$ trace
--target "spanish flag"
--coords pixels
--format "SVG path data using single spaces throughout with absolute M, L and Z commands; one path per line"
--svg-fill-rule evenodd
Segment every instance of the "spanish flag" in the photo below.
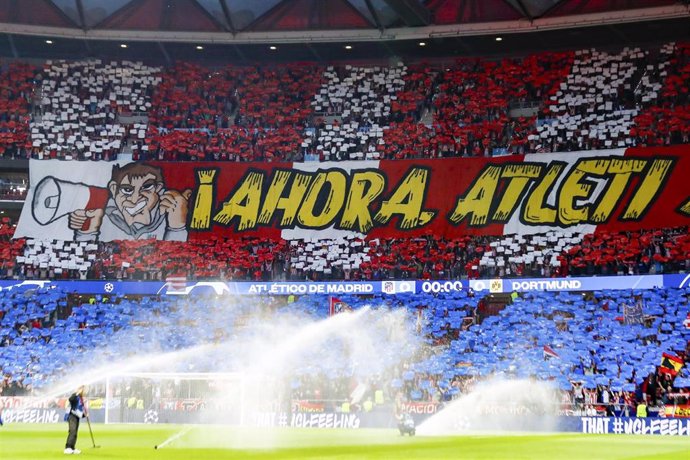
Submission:
M 679 357 L 665 353 L 663 353 L 661 363 L 659 367 L 659 372 L 669 374 L 674 377 L 680 370 L 683 367 L 684 363 Z

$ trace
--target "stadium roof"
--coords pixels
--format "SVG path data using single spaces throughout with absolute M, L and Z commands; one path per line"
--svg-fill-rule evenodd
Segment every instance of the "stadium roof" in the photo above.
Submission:
M 539 50 L 594 46 L 625 46 L 653 41 L 685 40 L 690 36 L 690 0 L 125 0 L 0 0 L 0 56 L 49 59 L 56 58 L 102 57 L 168 62 L 176 59 L 218 61 L 272 61 L 414 58 L 441 58 L 465 55 L 505 55 Z M 499 43 L 493 40 L 499 36 L 505 38 Z
M 589 25 L 628 22 L 688 16 L 688 1 L 668 0 L 0 0 L 0 32 L 18 34 L 63 36 L 73 38 L 187 41 L 254 43 L 258 41 L 317 42 L 382 39 L 389 40 L 432 37 L 439 34 L 476 35 L 489 33 L 539 30 Z

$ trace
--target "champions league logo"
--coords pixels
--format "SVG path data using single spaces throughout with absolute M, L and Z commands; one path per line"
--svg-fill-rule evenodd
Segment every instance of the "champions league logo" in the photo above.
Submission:
M 159 417 L 158 412 L 152 409 L 147 411 L 144 415 L 144 423 L 147 424 L 154 424 L 158 423 L 159 419 Z

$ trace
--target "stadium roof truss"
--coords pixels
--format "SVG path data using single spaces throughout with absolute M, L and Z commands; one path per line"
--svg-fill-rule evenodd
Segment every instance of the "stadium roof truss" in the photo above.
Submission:
M 60 37 L 77 39 L 211 43 L 317 43 L 321 42 L 399 40 L 525 32 L 690 17 L 689 0 L 665 0 L 0 0 L 0 33 Z

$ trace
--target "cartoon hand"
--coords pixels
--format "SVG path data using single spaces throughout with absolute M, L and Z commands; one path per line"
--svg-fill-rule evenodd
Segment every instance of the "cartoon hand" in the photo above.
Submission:
M 160 204 L 161 212 L 167 214 L 168 218 L 168 227 L 171 229 L 185 228 L 188 209 L 188 201 L 192 193 L 192 189 L 188 189 L 181 193 L 175 190 L 168 190 L 161 195 Z
M 104 210 L 100 209 L 86 210 L 81 209 L 71 212 L 69 215 L 68 225 L 70 229 L 79 231 L 83 233 L 95 233 L 99 231 L 104 215 Z

